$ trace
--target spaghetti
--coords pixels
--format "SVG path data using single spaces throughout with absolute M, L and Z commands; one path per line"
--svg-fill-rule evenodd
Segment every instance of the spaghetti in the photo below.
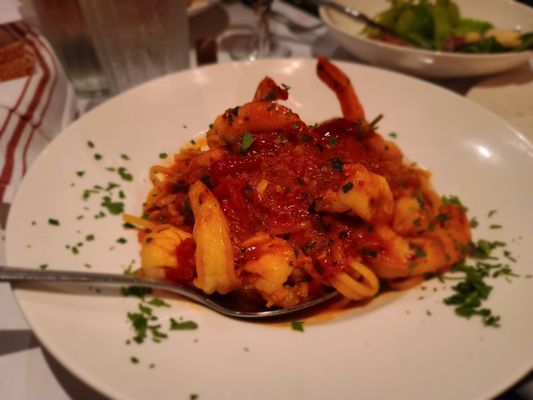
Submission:
M 269 77 L 261 82 L 252 102 L 228 110 L 216 118 L 207 135 L 207 149 L 187 148 L 176 154 L 171 166 L 153 166 L 149 172 L 153 186 L 144 205 L 145 218 L 126 217 L 127 221 L 140 227 L 142 274 L 169 279 L 193 285 L 209 294 L 258 293 L 268 306 L 289 307 L 321 295 L 333 288 L 351 300 L 363 300 L 376 296 L 383 284 L 400 289 L 420 283 L 426 274 L 444 271 L 464 259 L 471 236 L 464 208 L 455 202 L 443 201 L 431 188 L 429 173 L 415 166 L 406 164 L 398 147 L 375 132 L 375 124 L 367 122 L 363 109 L 347 77 L 325 58 L 319 58 L 317 68 L 318 76 L 337 94 L 344 116 L 309 128 L 297 115 L 276 101 L 287 98 L 287 87 L 279 87 Z

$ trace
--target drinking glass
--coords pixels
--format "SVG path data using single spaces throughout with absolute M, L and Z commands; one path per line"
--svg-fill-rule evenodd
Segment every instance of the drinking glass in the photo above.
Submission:
M 112 92 L 118 93 L 151 79 L 189 67 L 189 35 L 187 9 L 187 0 L 182 0 L 78 0 L 90 29 L 95 47 Z
M 109 94 L 109 88 L 105 75 L 93 44 L 89 30 L 79 3 L 74 0 L 32 0 L 32 4 L 37 15 L 40 29 L 52 46 L 74 90 L 78 96 L 88 98 L 97 98 Z
M 269 17 L 273 0 L 246 0 L 245 2 L 251 6 L 256 16 L 257 26 L 254 33 L 245 37 L 244 40 L 237 41 L 230 50 L 232 57 L 236 59 L 246 59 L 253 60 L 265 58 L 278 58 L 290 56 L 291 53 L 289 49 L 279 43 L 272 35 L 269 24 Z
M 51 43 L 61 62 L 77 94 L 81 97 L 97 97 L 118 93 L 151 79 L 189 67 L 189 39 L 187 5 L 188 0 L 33 0 L 32 1 L 44 35 Z

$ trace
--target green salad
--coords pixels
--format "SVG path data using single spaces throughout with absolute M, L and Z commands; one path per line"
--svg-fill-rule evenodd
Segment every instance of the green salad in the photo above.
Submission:
M 377 15 L 374 19 L 397 34 L 392 36 L 375 28 L 367 27 L 364 32 L 368 37 L 396 44 L 413 46 L 431 50 L 474 53 L 497 53 L 513 51 L 533 50 L 533 32 L 524 33 L 514 30 L 506 30 L 495 27 L 489 22 L 468 18 L 462 18 L 457 4 L 450 0 L 392 0 L 390 8 Z

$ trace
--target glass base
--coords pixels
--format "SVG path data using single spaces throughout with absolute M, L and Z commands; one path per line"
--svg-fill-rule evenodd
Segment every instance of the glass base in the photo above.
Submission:
M 271 40 L 269 48 L 263 52 L 260 52 L 258 48 L 257 36 L 253 34 L 242 33 L 238 34 L 233 34 L 224 38 L 221 44 L 228 52 L 233 60 L 249 60 L 251 61 L 266 58 L 282 58 L 289 57 L 292 53 L 290 49 L 284 46 L 275 40 Z

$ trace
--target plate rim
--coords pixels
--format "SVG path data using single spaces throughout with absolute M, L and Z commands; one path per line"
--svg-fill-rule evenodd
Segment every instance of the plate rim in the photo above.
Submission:
M 41 339 L 47 336 L 41 331 L 41 327 L 32 323 L 28 317 L 24 302 L 29 300 L 24 297 L 25 289 L 12 286 L 13 294 L 24 317 L 40 342 L 64 367 L 79 379 L 101 394 L 110 395 L 114 398 L 126 398 L 123 393 L 118 392 L 111 386 L 89 374 L 84 373 L 81 364 L 70 358 L 69 353 L 65 353 L 57 343 Z M 500 125 L 505 128 L 505 135 L 511 134 L 533 151 L 533 146 L 532 142 L 501 117 L 473 101 L 446 88 L 413 76 L 379 67 L 352 62 L 332 59 L 334 63 L 342 67 L 376 70 L 380 73 L 390 74 L 398 78 L 416 82 L 430 87 L 448 95 L 452 95 L 457 100 L 464 101 L 497 119 Z M 248 61 L 240 61 L 202 66 L 202 70 L 207 71 L 211 69 L 239 69 L 254 64 L 277 64 L 285 62 L 301 62 L 314 64 L 317 59 L 309 58 L 295 58 L 293 59 L 272 59 L 252 62 Z M 192 74 L 198 69 L 189 69 L 159 78 L 131 89 L 99 105 L 82 116 L 72 124 L 62 130 L 47 147 L 52 146 L 53 142 L 68 134 L 80 120 L 91 114 L 96 110 L 105 106 L 109 102 L 130 95 L 141 87 L 151 85 L 155 80 L 169 79 L 178 74 Z M 9 250 L 9 232 L 14 229 L 11 210 L 17 202 L 20 191 L 17 189 L 6 224 L 6 257 L 9 266 L 13 258 L 12 254 Z M 531 366 L 525 365 L 523 370 L 517 371 L 505 384 L 501 384 L 501 390 L 496 393 L 490 393 L 490 395 L 497 395 L 503 392 L 517 382 L 531 370 Z M 46 149 L 37 158 L 28 173 L 47 157 Z M 266 65 L 261 67 L 267 69 Z

